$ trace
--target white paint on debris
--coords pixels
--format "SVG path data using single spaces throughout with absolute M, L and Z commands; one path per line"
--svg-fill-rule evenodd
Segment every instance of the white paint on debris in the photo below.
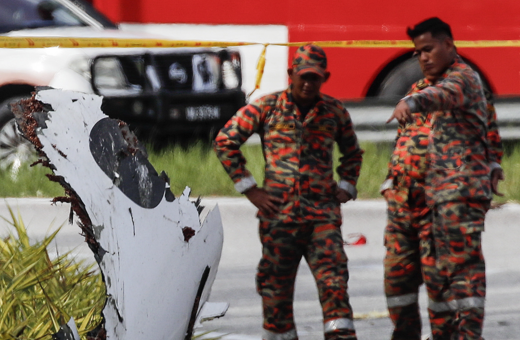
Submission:
M 103 312 L 106 320 L 107 339 L 169 339 L 176 340 L 184 339 L 201 279 L 206 268 L 211 268 L 200 300 L 199 311 L 208 298 L 217 270 L 223 242 L 223 231 L 218 207 L 209 212 L 201 224 L 195 204 L 189 200 L 190 189 L 186 188 L 183 194 L 171 202 L 166 201 L 164 196 L 158 205 L 152 208 L 144 208 L 134 202 L 120 190 L 97 164 L 90 149 L 91 130 L 97 122 L 108 117 L 100 110 L 102 100 L 100 96 L 57 90 L 40 90 L 36 99 L 52 106 L 45 127 L 38 127 L 38 136 L 49 161 L 55 168 L 54 175 L 62 176 L 81 200 L 92 223 L 96 240 L 106 253 L 100 257 L 99 264 L 105 279 L 108 298 Z M 138 169 L 141 176 L 136 179 L 144 190 L 152 190 L 146 178 L 148 171 L 144 166 Z M 186 227 L 191 228 L 195 234 L 186 241 L 182 230 Z

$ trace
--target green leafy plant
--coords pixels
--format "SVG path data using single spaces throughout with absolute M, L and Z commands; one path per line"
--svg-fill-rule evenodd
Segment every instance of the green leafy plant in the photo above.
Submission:
M 31 243 L 21 217 L 16 215 L 9 209 L 12 221 L 8 221 L 14 228 L 15 233 L 11 232 L 9 236 L 0 240 L 0 339 L 14 339 L 18 340 L 39 339 L 51 339 L 53 334 L 57 332 L 60 326 L 73 317 L 77 325 L 79 333 L 83 337 L 101 322 L 101 312 L 105 299 L 105 287 L 100 274 L 95 268 L 97 264 L 87 264 L 83 261 L 77 261 L 68 253 L 51 258 L 47 251 L 47 247 L 59 232 L 60 228 L 39 242 Z

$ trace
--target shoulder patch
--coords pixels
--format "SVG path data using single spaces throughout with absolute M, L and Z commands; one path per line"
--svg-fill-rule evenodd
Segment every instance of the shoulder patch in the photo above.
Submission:
M 295 130 L 295 123 L 293 122 L 276 122 L 278 123 L 271 124 L 269 125 L 270 129 L 275 130 Z
M 424 89 L 424 88 L 428 87 L 428 84 L 423 80 L 425 79 L 422 79 L 417 82 L 416 87 L 420 90 Z

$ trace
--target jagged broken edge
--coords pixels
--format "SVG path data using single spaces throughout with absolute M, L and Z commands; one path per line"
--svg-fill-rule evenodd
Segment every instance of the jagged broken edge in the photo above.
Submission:
M 86 243 L 93 253 L 98 263 L 99 263 L 104 251 L 95 239 L 91 220 L 81 199 L 72 187 L 65 180 L 62 176 L 54 175 L 56 168 L 50 161 L 43 149 L 43 145 L 39 139 L 37 132 L 37 128 L 46 128 L 46 121 L 48 117 L 48 112 L 53 110 L 51 105 L 43 103 L 36 99 L 37 92 L 42 90 L 53 89 L 48 87 L 37 87 L 35 92 L 32 92 L 32 96 L 11 104 L 11 110 L 15 116 L 18 129 L 23 137 L 33 144 L 38 155 L 39 159 L 30 165 L 31 167 L 39 164 L 50 169 L 54 174 L 45 174 L 49 180 L 58 183 L 65 189 L 65 196 L 57 196 L 52 199 L 53 204 L 59 202 L 71 204 L 71 209 L 69 221 L 72 225 L 73 211 L 77 215 L 79 220 L 77 223 L 81 230 Z M 134 155 L 139 151 L 147 158 L 147 154 L 143 147 L 140 146 L 137 138 L 125 122 L 118 120 L 118 125 L 124 138 L 127 143 L 127 150 L 129 154 Z M 90 335 L 88 339 L 104 340 L 104 331 L 104 320 Z M 166 183 L 166 188 L 165 196 L 171 195 L 166 199 L 172 202 L 175 198 L 170 190 L 170 182 L 168 177 L 163 170 L 159 175 Z M 182 230 L 186 243 L 196 233 L 190 228 L 185 228 Z M 199 217 L 205 207 L 201 205 L 201 197 L 199 196 L 196 201 L 192 202 L 195 206 L 199 215 Z M 64 157 L 68 157 L 54 145 L 51 145 Z M 101 271 L 103 282 L 106 283 L 103 271 Z
M 52 170 L 53 174 L 46 174 L 49 180 L 60 184 L 65 189 L 65 195 L 54 197 L 51 203 L 56 204 L 57 202 L 70 203 L 71 207 L 69 221 L 72 225 L 73 211 L 77 215 L 79 219 L 77 223 L 80 228 L 85 241 L 99 264 L 99 253 L 102 249 L 94 236 L 91 220 L 80 197 L 63 177 L 54 174 L 56 167 L 51 163 L 43 149 L 42 145 L 37 134 L 37 127 L 46 128 L 45 122 L 48 112 L 52 110 L 51 106 L 43 103 L 36 99 L 37 92 L 32 92 L 32 96 L 11 104 L 11 110 L 15 117 L 18 129 L 23 137 L 33 144 L 38 155 L 39 159 L 30 165 L 32 167 L 39 164 Z M 95 334 L 90 333 L 86 339 L 92 339 L 105 340 L 104 333 L 104 318 L 102 313 L 103 320 L 95 330 Z M 100 271 L 104 285 L 106 283 L 103 271 Z
M 55 197 L 51 200 L 54 204 L 58 202 L 71 203 L 71 216 L 73 211 L 78 217 L 78 223 L 87 244 L 92 251 L 97 255 L 99 248 L 99 244 L 95 239 L 90 218 L 87 213 L 84 204 L 74 190 L 65 180 L 62 176 L 58 176 L 53 173 L 56 169 L 50 161 L 44 151 L 37 133 L 37 127 L 45 128 L 45 122 L 48 112 L 52 110 L 51 105 L 46 105 L 36 99 L 36 92 L 33 92 L 31 98 L 21 99 L 19 102 L 11 104 L 11 109 L 16 118 L 17 126 L 23 137 L 33 144 L 37 152 L 39 159 L 30 165 L 31 167 L 39 164 L 52 170 L 53 174 L 46 174 L 49 180 L 60 184 L 65 189 L 65 195 Z

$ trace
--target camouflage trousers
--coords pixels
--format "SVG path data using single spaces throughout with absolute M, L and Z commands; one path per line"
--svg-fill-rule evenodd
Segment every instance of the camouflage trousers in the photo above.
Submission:
M 384 262 L 384 286 L 388 309 L 394 328 L 391 339 L 396 340 L 421 340 L 421 320 L 418 299 L 419 288 L 422 283 L 430 281 L 437 273 L 435 262 L 435 251 L 431 229 L 432 221 L 432 211 L 426 204 L 424 186 L 416 184 L 409 187 L 394 188 L 387 194 L 388 216 L 384 239 L 386 250 Z
M 353 314 L 347 291 L 348 278 L 347 259 L 344 248 L 340 222 L 309 221 L 305 223 L 284 224 L 286 223 L 261 221 L 259 230 L 261 242 L 263 247 L 261 259 L 258 266 L 257 279 L 257 290 L 262 299 L 264 320 L 263 324 L 264 332 L 263 340 L 290 340 L 297 339 L 297 335 L 293 315 L 293 305 L 294 287 L 297 270 L 302 257 L 307 261 L 317 284 L 318 291 L 323 314 L 325 339 L 354 340 L 356 336 L 353 323 Z
M 431 323 L 433 339 L 454 340 L 481 339 L 484 314 L 484 307 L 486 287 L 485 264 L 481 246 L 481 233 L 484 229 L 484 223 L 485 215 L 489 207 L 489 201 L 466 201 L 462 202 L 447 202 L 434 205 L 433 232 L 437 257 L 437 267 L 439 274 L 431 283 L 428 309 Z

